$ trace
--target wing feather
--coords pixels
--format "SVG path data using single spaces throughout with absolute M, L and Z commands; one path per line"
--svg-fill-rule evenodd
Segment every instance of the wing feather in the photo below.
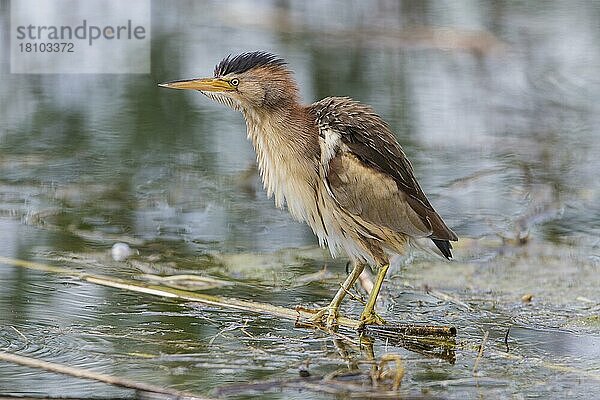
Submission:
M 328 164 L 324 178 L 330 192 L 339 204 L 349 212 L 371 222 L 411 236 L 422 237 L 430 237 L 446 257 L 451 257 L 449 240 L 454 241 L 458 239 L 456 235 L 444 222 L 434 209 L 416 180 L 412 166 L 387 124 L 369 107 L 348 98 L 325 98 L 312 105 L 311 109 L 315 116 L 323 142 L 329 146 L 326 152 L 329 158 L 322 161 Z
M 368 222 L 416 237 L 426 237 L 432 234 L 431 225 L 417 214 L 406 200 L 405 194 L 397 189 L 396 184 L 393 179 L 365 165 L 350 152 L 340 152 L 330 161 L 328 173 L 325 179 L 333 196 L 339 205 L 352 214 L 360 217 Z

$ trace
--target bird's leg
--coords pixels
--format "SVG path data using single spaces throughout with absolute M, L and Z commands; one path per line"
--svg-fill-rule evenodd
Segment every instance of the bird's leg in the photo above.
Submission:
M 360 317 L 360 326 L 369 325 L 381 325 L 385 324 L 385 320 L 375 313 L 374 308 L 375 310 L 376 301 L 384 280 L 386 274 L 389 268 L 389 263 L 380 266 L 374 285 L 363 311 Z
M 329 305 L 319 311 L 312 319 L 314 322 L 321 322 L 326 313 L 327 314 L 326 325 L 329 328 L 333 327 L 336 323 L 340 306 L 344 298 L 356 281 L 364 269 L 364 264 L 355 261 L 353 269 L 341 286 L 332 300 Z

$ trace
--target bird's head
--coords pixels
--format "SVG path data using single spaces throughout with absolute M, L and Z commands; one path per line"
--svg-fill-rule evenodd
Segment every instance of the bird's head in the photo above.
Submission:
M 286 63 L 278 56 L 265 52 L 251 52 L 233 56 L 228 56 L 215 66 L 214 77 L 171 81 L 159 84 L 162 87 L 177 89 L 188 89 L 197 90 L 214 100 L 227 105 L 237 110 L 248 111 L 274 110 L 288 106 L 298 100 L 298 89 L 291 72 L 286 67 Z

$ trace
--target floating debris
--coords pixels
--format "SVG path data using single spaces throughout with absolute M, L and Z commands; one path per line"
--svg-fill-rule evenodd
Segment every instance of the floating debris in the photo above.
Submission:
M 533 294 L 526 294 L 521 297 L 521 301 L 524 303 L 530 303 L 534 297 Z

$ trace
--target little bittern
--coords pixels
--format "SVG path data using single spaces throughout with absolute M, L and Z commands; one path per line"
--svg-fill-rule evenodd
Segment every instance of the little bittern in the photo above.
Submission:
M 215 68 L 214 77 L 166 82 L 159 85 L 168 88 L 197 90 L 208 97 L 243 113 L 247 127 L 247 134 L 255 149 L 261 176 L 268 195 L 273 196 L 278 207 L 286 206 L 294 218 L 308 223 L 318 238 L 321 245 L 327 245 L 334 256 L 343 249 L 353 262 L 354 268 L 328 306 L 315 315 L 318 321 L 325 317 L 328 327 L 335 324 L 341 302 L 368 263 L 380 269 L 361 317 L 361 324 L 380 324 L 385 322 L 374 311 L 376 300 L 389 265 L 389 255 L 403 252 L 410 238 L 430 238 L 446 258 L 452 258 L 450 241 L 457 241 L 457 236 L 444 222 L 431 205 L 415 178 L 412 166 L 387 124 L 368 106 L 346 97 L 329 97 L 310 105 L 302 105 L 299 100 L 299 90 L 291 72 L 281 58 L 265 52 L 252 52 L 224 58 Z

